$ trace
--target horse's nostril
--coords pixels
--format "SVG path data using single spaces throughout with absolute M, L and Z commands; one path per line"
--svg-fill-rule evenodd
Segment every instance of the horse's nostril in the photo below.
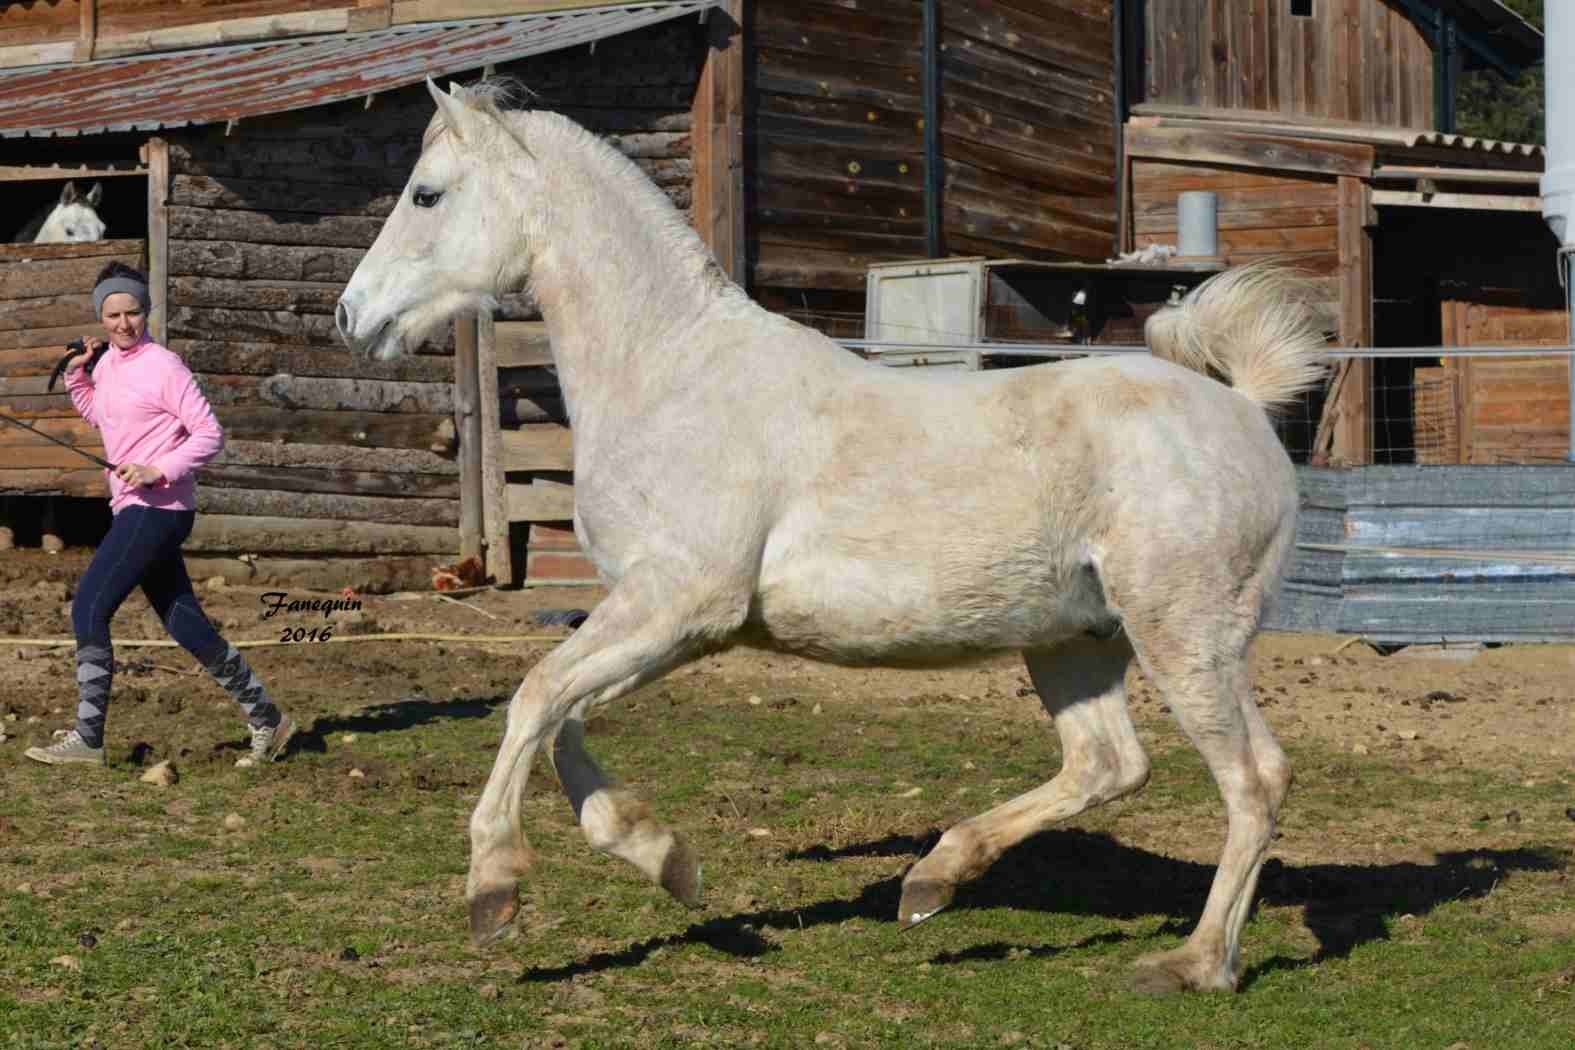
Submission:
M 342 338 L 348 341 L 352 333 L 352 312 L 343 299 L 337 303 L 335 315 L 336 326 Z

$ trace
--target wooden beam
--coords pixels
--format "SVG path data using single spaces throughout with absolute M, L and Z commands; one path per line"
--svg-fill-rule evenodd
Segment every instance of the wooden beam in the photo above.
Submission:
M 742 285 L 745 281 L 743 134 L 743 0 L 727 0 L 722 7 L 712 9 L 707 21 L 709 36 L 707 56 L 692 104 L 692 222 L 728 277 Z
M 356 0 L 355 6 L 349 13 L 349 20 L 347 28 L 349 32 L 360 32 L 377 30 L 387 28 L 392 24 L 393 14 L 393 0 Z
M 73 58 L 78 62 L 85 62 L 93 60 L 97 34 L 97 0 L 79 0 L 80 17 L 79 32 Z
M 1384 190 L 1377 190 L 1372 193 L 1373 205 L 1378 206 L 1450 208 L 1476 210 L 1542 212 L 1542 199 L 1538 196 L 1519 196 L 1482 194 L 1430 193 Z
M 529 424 L 502 433 L 502 464 L 506 471 L 571 471 L 574 465 L 571 430 L 566 426 L 550 422 Z
M 1371 146 L 1277 136 L 1233 134 L 1217 131 L 1140 126 L 1129 123 L 1124 131 L 1128 155 L 1175 161 L 1214 164 L 1339 176 L 1371 176 L 1376 150 Z
M 1372 250 L 1367 228 L 1372 213 L 1371 190 L 1367 183 L 1356 177 L 1341 177 L 1338 186 L 1338 224 L 1340 307 L 1339 340 L 1342 345 L 1356 347 L 1372 345 Z M 1352 359 L 1345 364 L 1345 380 L 1332 406 L 1337 411 L 1331 460 L 1347 466 L 1364 465 L 1372 461 L 1372 423 L 1371 408 L 1372 360 Z
M 111 36 L 98 36 L 94 56 L 101 59 L 137 54 L 209 46 L 222 46 L 251 41 L 272 40 L 298 36 L 345 32 L 349 25 L 349 9 L 323 10 L 227 19 L 182 26 Z
M 69 168 L 58 166 L 0 165 L 0 182 L 49 180 L 54 179 L 97 179 L 113 177 L 147 175 L 147 169 L 143 167 L 128 169 L 112 169 L 90 168 L 85 165 L 79 168 Z
M 543 367 L 553 365 L 550 342 L 544 322 L 517 321 L 513 322 L 499 321 L 494 323 L 495 335 L 495 358 L 497 367 Z
M 150 296 L 152 303 L 148 325 L 156 342 L 167 345 L 168 336 L 169 274 L 169 226 L 167 205 L 170 181 L 168 142 L 156 137 L 148 140 L 141 152 L 148 172 L 148 271 Z
M 66 64 L 74 61 L 77 44 L 76 38 L 40 44 L 17 45 L 0 48 L 0 68 L 19 68 L 38 65 Z
M 416 22 L 445 21 L 610 6 L 605 0 L 393 0 L 393 21 L 395 25 Z
M 482 477 L 482 423 L 481 419 L 478 333 L 479 323 L 475 314 L 467 312 L 455 319 L 455 423 L 459 438 L 459 456 L 461 471 L 461 497 L 460 532 L 462 558 L 481 556 L 483 549 L 484 492 Z
M 1542 177 L 1542 172 L 1471 168 L 1457 168 L 1410 165 L 1379 165 L 1372 172 L 1373 181 L 1431 179 L 1442 182 L 1468 182 L 1538 186 Z
M 573 484 L 536 477 L 529 483 L 511 483 L 507 485 L 507 503 L 509 520 L 523 522 L 549 522 L 568 521 L 573 519 L 575 506 Z
M 498 585 L 511 586 L 514 581 L 507 502 L 507 478 L 503 468 L 498 376 L 496 324 L 489 310 L 482 313 L 478 323 L 478 355 L 481 443 L 481 476 L 486 572 Z

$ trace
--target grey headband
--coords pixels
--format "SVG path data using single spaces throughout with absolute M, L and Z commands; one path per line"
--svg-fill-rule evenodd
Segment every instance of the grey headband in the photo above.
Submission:
M 129 294 L 138 300 L 145 314 L 151 311 L 151 301 L 147 284 L 125 276 L 116 276 L 105 279 L 96 285 L 93 294 L 95 315 L 102 318 L 103 302 L 111 295 L 119 293 Z

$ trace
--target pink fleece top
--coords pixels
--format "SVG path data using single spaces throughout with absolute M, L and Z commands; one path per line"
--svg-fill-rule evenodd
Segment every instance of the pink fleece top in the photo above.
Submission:
M 91 377 L 81 368 L 70 373 L 65 382 L 76 410 L 102 433 L 107 459 L 114 464 L 138 463 L 157 468 L 166 479 L 149 487 L 125 483 L 107 471 L 112 513 L 131 505 L 173 510 L 195 510 L 195 473 L 223 448 L 223 431 L 189 369 L 177 354 L 145 337 L 125 351 L 113 346 L 100 359 Z

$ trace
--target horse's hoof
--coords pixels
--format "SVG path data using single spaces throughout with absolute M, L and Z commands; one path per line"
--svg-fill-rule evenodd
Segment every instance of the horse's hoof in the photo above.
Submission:
M 1146 955 L 1135 962 L 1131 980 L 1131 989 L 1139 994 L 1154 995 L 1168 995 L 1196 991 L 1234 991 L 1235 982 L 1224 975 L 1213 981 L 1199 980 L 1197 959 L 1179 950 Z
M 480 948 L 491 944 L 508 931 L 518 911 L 517 885 L 510 885 L 484 891 L 471 898 L 469 902 L 469 917 L 471 938 L 475 947 Z
M 1188 985 L 1180 975 L 1160 965 L 1140 964 L 1135 967 L 1130 980 L 1131 990 L 1139 994 L 1159 996 L 1177 994 L 1188 990 Z
M 703 878 L 702 865 L 682 837 L 674 834 L 672 844 L 663 862 L 659 883 L 671 896 L 688 907 L 700 908 L 703 890 Z
M 902 929 L 906 930 L 932 917 L 950 904 L 955 892 L 954 884 L 933 880 L 918 880 L 904 883 L 898 918 Z

